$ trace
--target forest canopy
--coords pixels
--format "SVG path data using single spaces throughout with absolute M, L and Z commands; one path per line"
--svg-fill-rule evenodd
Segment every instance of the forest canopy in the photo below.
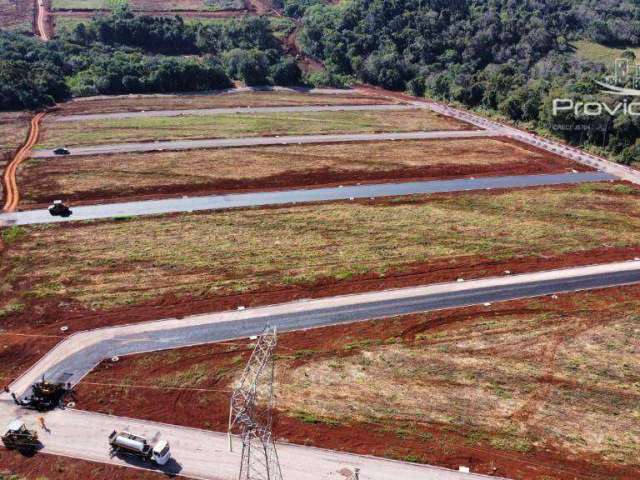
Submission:
M 234 78 L 252 86 L 276 83 L 282 85 L 295 85 L 301 83 L 301 72 L 291 57 L 284 53 L 266 18 L 248 17 L 221 23 L 200 23 L 186 24 L 181 17 L 155 17 L 134 15 L 127 7 L 121 7 L 108 16 L 99 16 L 86 23 L 80 23 L 71 32 L 64 32 L 55 40 L 44 43 L 32 37 L 0 30 L 0 110 L 44 107 L 74 96 L 113 94 L 198 91 L 229 88 Z

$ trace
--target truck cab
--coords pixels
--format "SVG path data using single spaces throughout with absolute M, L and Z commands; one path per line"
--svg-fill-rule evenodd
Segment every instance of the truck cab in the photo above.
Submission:
M 168 441 L 161 440 L 156 443 L 153 448 L 152 453 L 151 460 L 160 465 L 165 465 L 170 458 L 170 449 Z

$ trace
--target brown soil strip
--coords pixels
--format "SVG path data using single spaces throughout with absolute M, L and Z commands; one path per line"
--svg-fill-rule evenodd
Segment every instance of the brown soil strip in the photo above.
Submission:
M 60 336 L 43 336 L 19 335 L 8 333 L 0 333 L 0 386 L 8 385 L 27 370 L 64 338 Z
M 155 110 L 166 110 L 208 108 L 241 107 L 281 106 L 287 106 L 350 105 L 373 105 L 383 103 L 395 103 L 391 101 L 385 101 L 374 95 L 364 95 L 354 92 L 332 95 L 328 94 L 298 93 L 272 91 L 248 92 L 230 92 L 164 95 L 138 95 L 103 97 L 90 97 L 83 99 L 78 99 L 59 105 L 54 113 L 62 115 L 89 114 L 127 112 L 137 112 Z
M 16 480 L 57 479 L 72 480 L 167 480 L 167 476 L 161 473 L 116 466 L 45 454 L 37 454 L 33 456 L 24 456 L 18 453 L 0 448 L 0 478 L 4 478 L 3 475 L 17 475 Z
M 4 210 L 8 212 L 16 211 L 20 198 L 20 194 L 17 182 L 16 174 L 17 170 L 21 163 L 27 159 L 33 147 L 37 141 L 40 133 L 40 124 L 42 119 L 46 114 L 42 112 L 35 115 L 31 120 L 31 127 L 27 138 L 24 144 L 18 151 L 12 160 L 8 162 L 4 170 L 3 179 L 3 186 Z

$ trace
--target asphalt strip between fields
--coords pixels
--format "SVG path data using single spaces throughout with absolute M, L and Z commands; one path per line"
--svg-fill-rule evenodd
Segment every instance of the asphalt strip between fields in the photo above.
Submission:
M 162 214 L 240 208 L 372 198 L 493 189 L 535 187 L 613 180 L 618 177 L 602 172 L 575 172 L 569 173 L 476 178 L 399 183 L 372 184 L 338 187 L 218 195 L 175 198 L 83 206 L 71 206 L 73 212 L 71 216 L 66 218 L 51 216 L 46 209 L 34 210 L 0 214 L 0 226 L 40 224 Z

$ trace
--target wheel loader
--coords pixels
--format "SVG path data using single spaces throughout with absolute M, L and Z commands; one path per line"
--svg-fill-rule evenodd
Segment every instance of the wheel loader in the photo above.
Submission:
M 7 449 L 13 449 L 25 454 L 30 454 L 35 452 L 40 445 L 38 438 L 37 432 L 28 429 L 24 423 L 19 420 L 15 420 L 9 424 L 5 433 L 1 438 L 4 445 Z

